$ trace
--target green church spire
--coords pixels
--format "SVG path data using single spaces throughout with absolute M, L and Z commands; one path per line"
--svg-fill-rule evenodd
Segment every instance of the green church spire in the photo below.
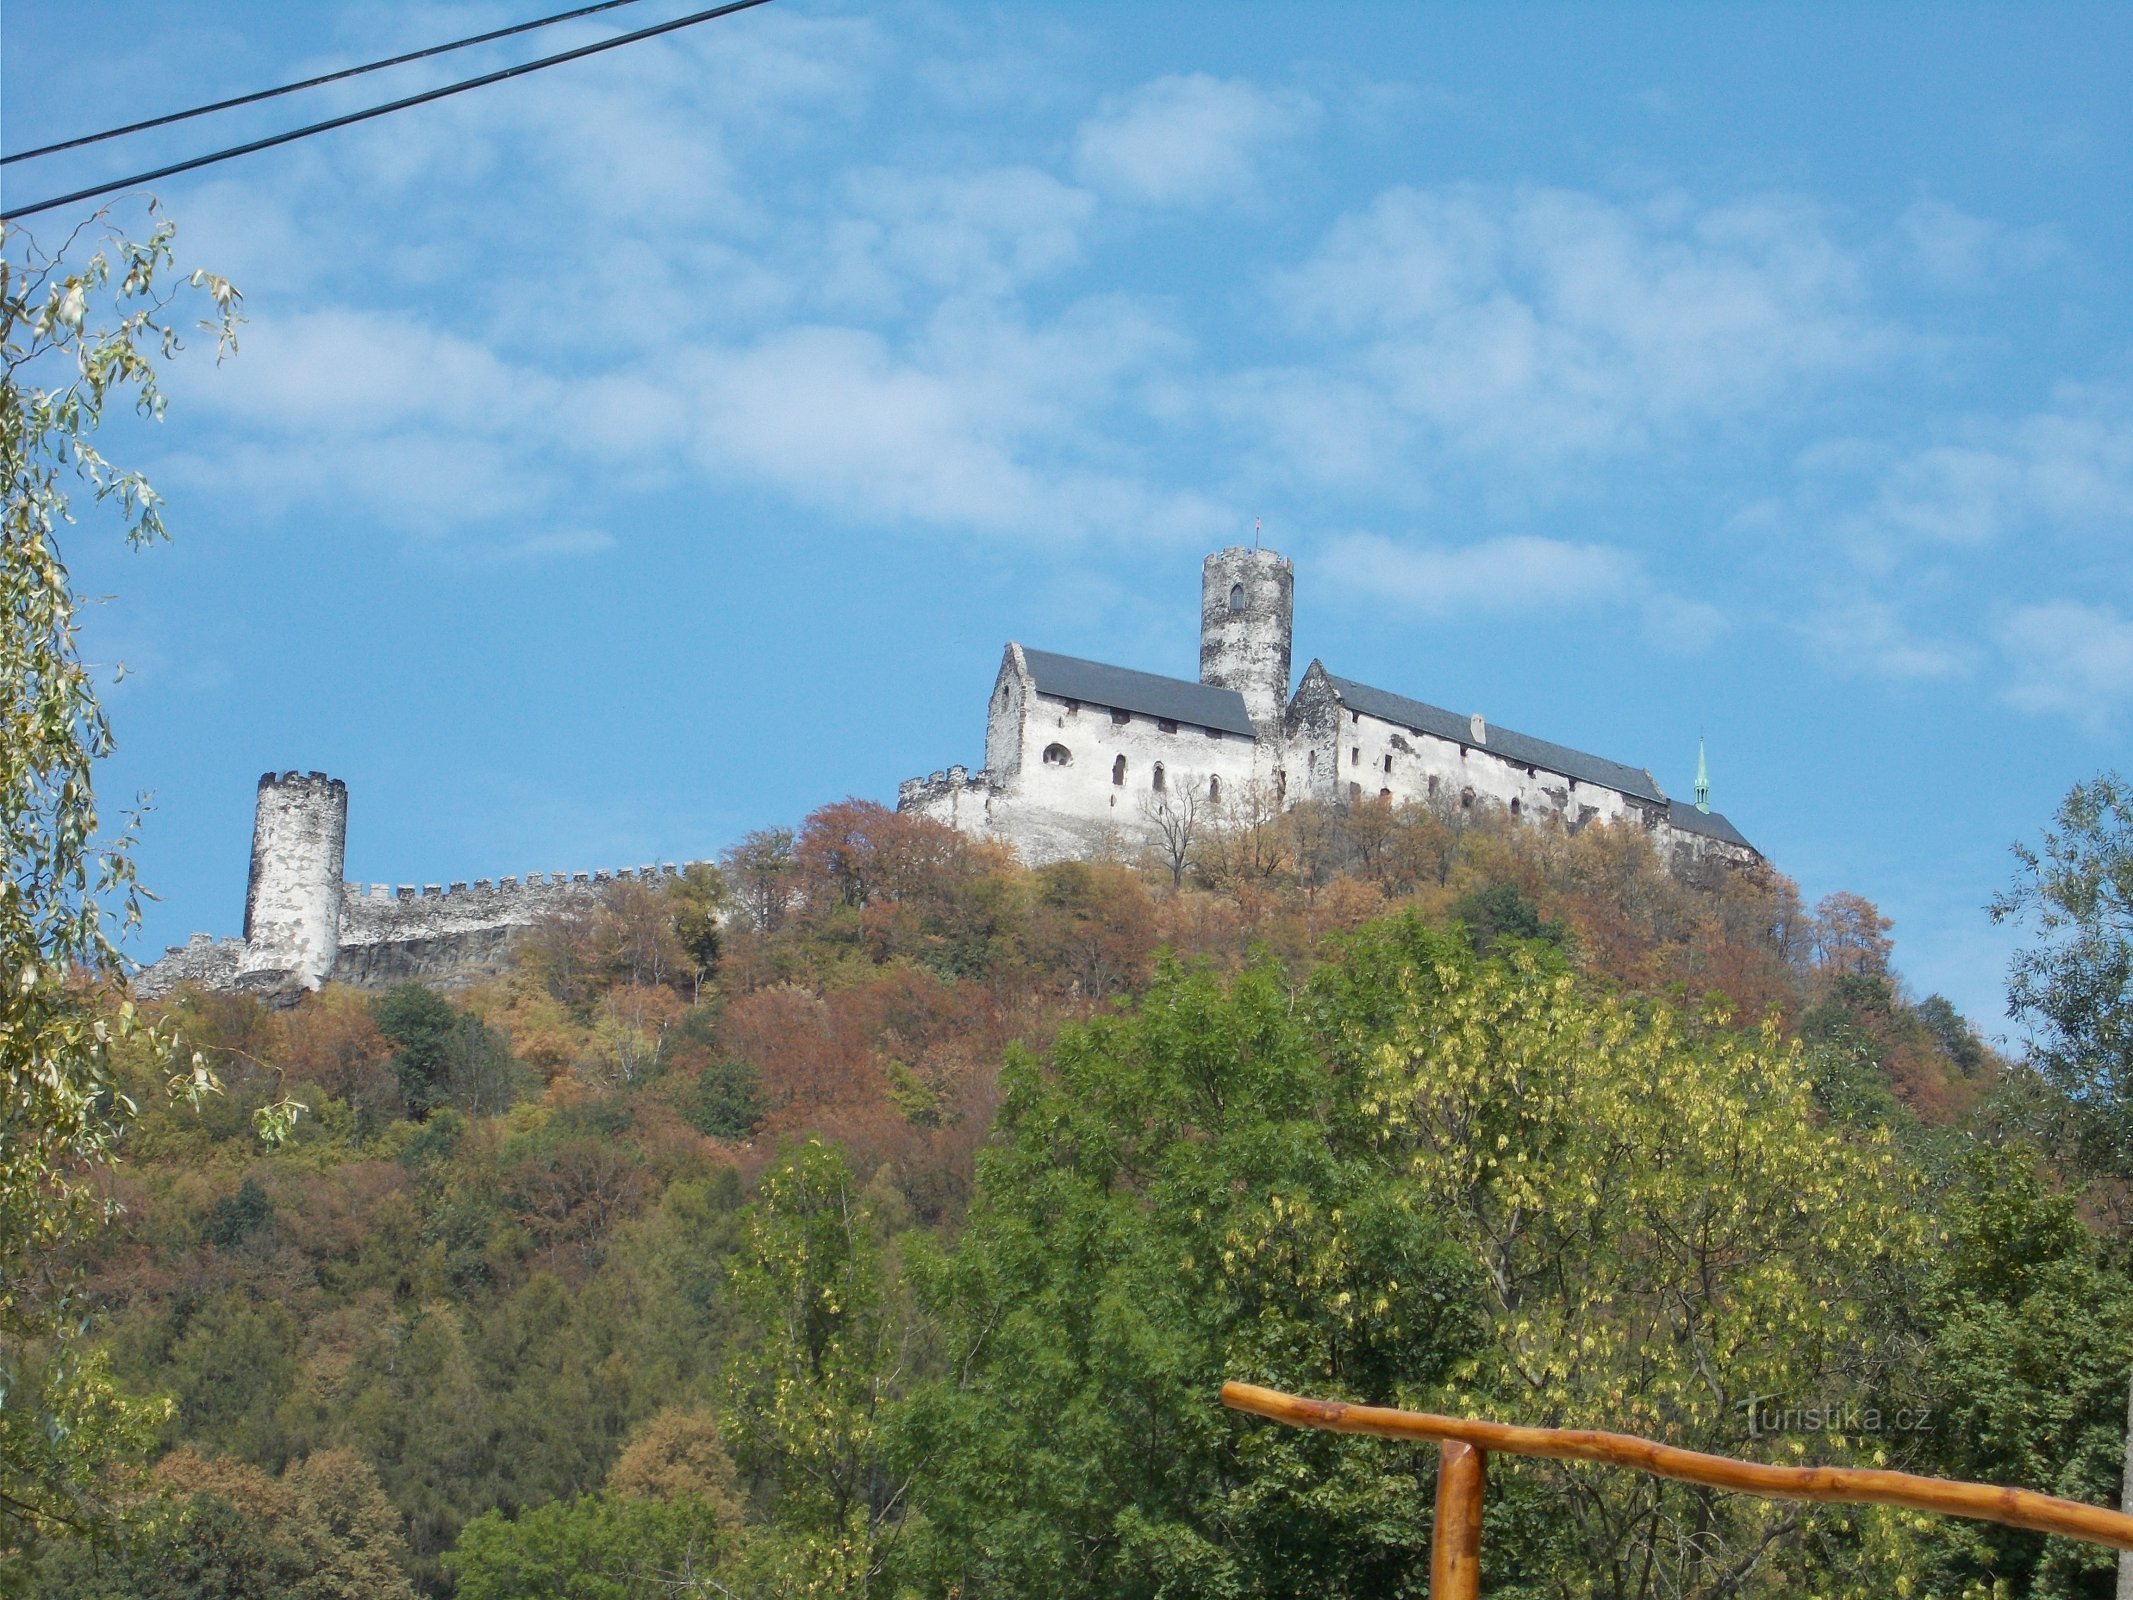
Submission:
M 1709 814 L 1709 785 L 1703 738 L 1700 735 L 1697 768 L 1694 788 L 1696 808 L 1699 812 Z

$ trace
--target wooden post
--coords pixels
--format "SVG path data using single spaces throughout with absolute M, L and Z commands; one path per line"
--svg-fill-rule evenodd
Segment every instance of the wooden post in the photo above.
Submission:
M 1446 1439 L 1441 1445 L 1432 1552 L 1430 1600 L 1478 1600 L 1480 1589 L 1480 1544 L 1487 1457 L 1482 1450 L 1459 1441 Z
M 2127 1516 L 2133 1517 L 2133 1375 L 2129 1375 L 2127 1431 L 2122 1486 L 2122 1509 Z M 2120 1551 L 2117 1578 L 2117 1600 L 2133 1600 L 2133 1546 L 2128 1546 Z

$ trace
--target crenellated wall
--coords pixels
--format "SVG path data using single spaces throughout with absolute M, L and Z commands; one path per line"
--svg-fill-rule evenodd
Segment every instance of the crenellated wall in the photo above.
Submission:
M 248 989 L 282 1002 L 328 981 L 375 989 L 413 980 L 447 988 L 503 971 L 519 938 L 546 919 L 585 909 L 624 881 L 661 886 L 697 862 L 420 885 L 359 884 L 341 881 L 347 810 L 346 785 L 321 773 L 263 776 L 256 811 L 245 938 L 216 940 L 199 933 L 135 975 L 134 990 L 146 999 L 162 996 L 183 983 L 216 990 Z

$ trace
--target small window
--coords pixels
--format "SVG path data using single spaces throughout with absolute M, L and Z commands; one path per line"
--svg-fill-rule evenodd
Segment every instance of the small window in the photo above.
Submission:
M 1439 787 L 1439 778 L 1435 775 L 1430 775 L 1427 780 L 1427 793 L 1432 798 L 1437 795 Z
M 1210 727 L 1204 730 L 1206 736 L 1210 739 L 1220 741 L 1224 736 L 1223 731 L 1219 729 Z
M 1178 723 L 1172 719 L 1158 719 L 1158 727 L 1160 732 L 1167 734 L 1175 734 L 1178 730 Z
M 1166 785 L 1166 776 L 1163 762 L 1157 762 L 1153 765 L 1151 786 L 1154 791 L 1160 793 L 1165 791 Z
M 1211 803 L 1219 804 L 1221 799 L 1221 787 L 1219 777 L 1211 777 L 1209 781 L 1209 799 Z M 1277 798 L 1280 792 L 1281 784 L 1281 776 L 1277 771 L 1276 780 Z
M 1383 758 L 1382 766 L 1382 770 L 1387 773 L 1391 773 L 1393 769 L 1393 757 L 1391 753 L 1387 753 Z
M 1233 613 L 1242 612 L 1245 608 L 1245 593 L 1244 586 L 1240 582 L 1233 584 L 1230 590 L 1228 600 L 1228 609 Z
M 1316 754 L 1315 750 L 1307 751 L 1307 776 L 1315 774 L 1315 764 Z
M 1123 726 L 1129 724 L 1131 720 L 1131 713 L 1125 710 L 1113 709 L 1110 714 L 1112 723 L 1117 726 Z
M 1474 804 L 1475 792 L 1471 787 L 1462 790 L 1460 803 L 1462 810 L 1470 810 Z
M 1359 746 L 1351 746 L 1351 766 L 1359 765 L 1360 757 L 1360 753 Z
M 1381 803 L 1390 804 L 1393 797 L 1392 792 L 1389 788 L 1381 788 L 1377 797 Z
M 1351 725 L 1359 724 L 1360 714 L 1358 710 L 1351 710 Z
M 1069 717 L 1077 717 L 1081 705 L 1077 700 L 1069 699 L 1065 703 L 1065 714 Z
M 1514 817 L 1521 815 L 1522 811 L 1521 799 L 1514 797 L 1510 802 L 1509 808 L 1510 814 Z
M 1126 780 L 1126 758 L 1122 755 L 1118 755 L 1114 760 L 1112 768 L 1112 783 L 1116 786 L 1123 786 Z
M 1359 802 L 1361 798 L 1361 789 L 1358 783 L 1351 782 L 1349 786 L 1349 798 L 1351 802 Z
M 1064 745 L 1055 742 L 1047 746 L 1042 753 L 1042 761 L 1046 766 L 1065 767 L 1071 765 L 1071 753 Z

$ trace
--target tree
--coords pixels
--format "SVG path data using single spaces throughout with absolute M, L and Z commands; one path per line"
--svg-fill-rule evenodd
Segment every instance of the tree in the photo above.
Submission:
M 1193 854 L 1207 811 L 1216 803 L 1210 799 L 1205 781 L 1192 773 L 1178 773 L 1162 788 L 1143 792 L 1139 802 L 1140 813 L 1149 826 L 1150 842 L 1158 857 L 1171 872 L 1174 889 L 1182 884 L 1185 869 Z
M 1002 1077 L 1006 1095 L 963 1239 L 949 1258 L 919 1262 L 924 1299 L 939 1320 L 947 1375 L 917 1396 L 900 1434 L 904 1457 L 928 1464 L 904 1576 L 925 1593 L 1121 1596 L 1418 1594 L 1426 1582 L 1430 1495 L 1427 1459 L 1329 1435 L 1241 1427 L 1208 1402 L 1226 1376 L 1392 1404 L 1431 1392 L 1471 1344 L 1472 1275 L 1407 1184 L 1349 1135 L 1354 1107 L 1325 1069 L 1306 1015 L 1271 964 L 1229 984 L 1167 962 L 1135 1010 L 1065 1031 L 1050 1062 L 1015 1059 Z
M 2009 1012 L 2033 1028 L 2031 1062 L 2069 1108 L 2073 1151 L 2084 1167 L 2122 1179 L 2133 1179 L 2133 787 L 2113 771 L 2072 787 L 2038 849 L 2018 843 L 2012 848 L 2020 866 L 2015 882 L 1989 903 L 1994 922 L 2032 922 L 2038 943 L 2014 956 L 2009 977 Z M 2121 1502 L 2133 1512 L 2133 1378 L 2129 1378 Z M 2119 1562 L 2119 1600 L 2133 1600 L 2133 1552 Z
M 797 892 L 794 868 L 795 833 L 789 828 L 768 828 L 752 831 L 722 853 L 721 862 L 736 899 L 758 932 L 773 932 L 781 926 Z
M 769 1564 L 781 1583 L 812 1592 L 860 1594 L 880 1571 L 904 1510 L 911 1475 L 890 1469 L 883 1435 L 887 1416 L 898 1400 L 905 1372 L 905 1334 L 875 1219 L 841 1153 L 811 1139 L 766 1173 L 746 1222 L 746 1241 L 732 1274 L 733 1297 L 759 1330 L 755 1343 L 737 1355 L 730 1378 L 733 1451 L 742 1468 L 776 1486 Z
M 422 984 L 410 982 L 387 991 L 372 1003 L 372 1014 L 379 1032 L 399 1049 L 389 1065 L 399 1083 L 408 1115 L 418 1121 L 447 1103 L 473 1116 L 492 1115 L 509 1108 L 521 1074 L 503 1037 Z
M 131 1105 L 112 1083 L 111 1049 L 140 1025 L 128 1002 L 105 1008 L 97 988 L 123 971 L 113 934 L 139 922 L 129 825 L 107 835 L 94 793 L 94 765 L 111 750 L 111 731 L 77 644 L 77 598 L 54 536 L 80 495 L 116 508 L 128 539 L 139 547 L 163 537 L 159 499 L 140 474 L 110 463 L 91 442 L 108 409 L 125 401 L 149 418 L 163 412 L 157 365 L 180 349 L 176 299 L 187 286 L 203 295 L 219 354 L 233 349 L 238 295 L 226 281 L 200 271 L 174 287 L 173 226 L 158 220 L 146 242 L 130 241 L 100 214 L 51 254 L 18 228 L 0 225 L 0 460 L 7 495 L 0 533 L 0 939 L 0 1209 L 0 1552 L 55 1529 L 100 1521 L 99 1466 L 131 1454 L 146 1413 L 122 1400 L 82 1357 L 67 1242 L 101 1214 L 93 1182 Z M 211 1087 L 203 1060 L 176 1077 L 193 1094 Z M 79 267 L 66 264 L 67 249 L 97 231 L 102 237 Z M 287 1104 L 271 1109 L 261 1131 L 283 1127 Z
M 2020 921 L 2032 925 L 2036 942 L 2013 958 L 2009 979 L 2009 1013 L 2033 1029 L 2031 1062 L 2063 1097 L 2072 1114 L 2075 1153 L 2090 1170 L 2133 1179 L 2133 786 L 2113 772 L 2073 786 L 2039 847 L 2015 844 L 2018 876 L 1987 908 L 1994 922 Z

